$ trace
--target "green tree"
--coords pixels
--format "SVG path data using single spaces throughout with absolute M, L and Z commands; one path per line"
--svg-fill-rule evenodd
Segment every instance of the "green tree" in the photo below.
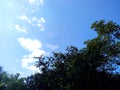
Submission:
M 55 52 L 54 51 L 53 56 L 44 58 L 37 58 L 39 59 L 36 64 L 37 68 L 38 66 L 42 72 L 43 73 L 37 73 L 33 75 L 32 75 L 26 79 L 27 85 L 28 90 L 90 90 L 88 89 L 95 90 L 119 90 L 120 88 L 119 84 L 117 83 L 120 83 L 120 76 L 119 74 L 115 74 L 114 71 L 116 68 L 116 66 L 120 64 L 120 26 L 115 23 L 114 23 L 111 21 L 107 22 L 107 23 L 103 20 L 99 21 L 97 21 L 92 24 L 91 28 L 95 30 L 97 33 L 97 37 L 93 39 L 86 41 L 85 40 L 86 47 L 80 50 L 73 46 L 68 46 L 65 53 L 57 52 L 59 53 Z
M 96 68 L 100 66 L 101 64 L 104 70 L 105 69 L 109 69 L 107 70 L 111 69 L 110 70 L 114 68 L 113 66 L 112 68 L 113 63 L 115 64 L 119 64 L 120 60 L 120 26 L 115 23 L 114 23 L 111 21 L 110 21 L 106 23 L 105 22 L 104 20 L 100 20 L 102 21 L 97 22 L 99 21 L 94 22 L 91 27 L 93 29 L 96 31 L 98 36 L 95 38 L 91 40 L 89 40 L 86 42 L 85 42 L 87 45 L 87 47 L 86 47 L 91 55 L 93 55 L 92 58 L 93 56 L 96 57 L 91 60 L 93 66 L 94 64 Z
M 25 84 L 25 79 L 23 78 L 19 78 L 20 74 L 18 73 L 14 74 L 16 75 L 6 73 L 6 72 L 2 70 L 2 69 L 1 67 L 0 74 L 0 90 L 27 90 L 26 83 Z
M 97 21 L 92 24 L 91 28 L 95 31 L 97 32 L 97 36 L 93 39 L 86 41 L 85 40 L 86 47 L 81 49 L 75 48 L 77 47 L 71 46 L 67 47 L 66 52 L 64 53 L 58 52 L 54 52 L 52 57 L 45 57 L 41 56 L 36 58 L 40 59 L 36 62 L 36 67 L 40 68 L 41 73 L 36 73 L 33 75 L 29 76 L 26 78 L 19 78 L 20 74 L 16 73 L 15 75 L 11 74 L 9 74 L 2 69 L 2 67 L 0 67 L 0 90 L 91 90 L 120 90 L 120 84 L 119 86 L 120 80 L 120 72 L 118 73 L 114 70 L 116 70 L 118 65 L 120 65 L 120 26 L 112 21 L 106 22 L 104 20 L 98 21 Z
M 27 90 L 25 82 L 24 83 L 25 79 L 23 78 L 19 78 L 20 74 L 21 73 L 16 73 L 14 76 L 13 74 L 8 76 L 7 86 L 6 89 L 9 90 Z

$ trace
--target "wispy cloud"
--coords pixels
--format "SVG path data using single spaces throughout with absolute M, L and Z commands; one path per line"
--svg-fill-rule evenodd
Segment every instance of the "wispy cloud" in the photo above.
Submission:
M 41 30 L 42 31 L 46 30 L 45 29 L 44 24 L 46 21 L 42 16 L 39 20 L 36 20 L 37 24 L 37 28 L 38 26 Z
M 53 50 L 58 49 L 60 47 L 57 45 L 47 44 L 46 47 Z
M 31 4 L 41 5 L 39 4 L 44 5 L 44 0 L 29 0 L 27 1 Z
M 32 16 L 34 17 L 30 18 L 29 17 L 25 15 L 20 15 L 22 16 L 18 16 L 18 20 L 19 19 L 25 22 L 26 22 L 32 26 L 34 27 L 38 27 L 41 31 L 44 31 L 45 30 L 45 26 L 43 25 L 47 22 L 46 21 L 44 17 L 39 18 Z
M 26 38 L 20 37 L 22 38 L 18 38 L 18 40 L 20 44 L 22 47 L 30 52 L 30 54 L 23 56 L 22 63 L 22 67 L 32 71 L 35 72 L 40 72 L 40 70 L 34 66 L 34 64 L 36 61 L 36 60 L 32 58 L 34 57 L 38 57 L 42 55 L 45 55 L 45 51 L 43 50 L 42 49 L 42 43 L 38 40 L 36 39 Z
M 39 0 L 42 5 L 44 5 L 44 0 Z
M 35 0 L 28 0 L 30 4 L 33 3 L 35 3 Z
M 15 24 L 14 27 L 17 32 L 27 33 L 27 31 L 23 28 L 22 28 L 17 24 Z
M 27 16 L 25 15 L 21 15 L 23 16 L 18 16 L 19 19 L 25 21 L 29 23 L 31 23 L 31 22 Z

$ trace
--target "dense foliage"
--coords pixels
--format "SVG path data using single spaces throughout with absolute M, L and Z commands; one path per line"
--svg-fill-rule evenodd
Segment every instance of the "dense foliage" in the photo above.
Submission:
M 9 75 L 0 68 L 0 90 L 120 90 L 120 75 L 118 70 L 116 70 L 118 65 L 120 64 L 120 26 L 110 21 L 106 23 L 102 19 L 101 21 L 97 21 L 92 24 L 91 28 L 95 30 L 97 33 L 97 37 L 91 40 L 85 41 L 86 47 L 82 49 L 79 50 L 79 49 L 73 46 L 68 46 L 65 53 L 58 52 L 60 53 L 55 52 L 54 51 L 53 56 L 40 58 L 38 62 L 36 62 L 36 66 L 43 72 L 41 73 L 37 73 L 26 78 L 19 78 L 19 74 L 13 75 Z
M 3 71 L 1 67 L 0 72 L 0 90 L 26 90 L 25 87 L 26 89 L 26 85 L 24 81 L 24 78 L 19 78 L 19 75 L 21 74 L 17 73 L 14 75 L 8 74 L 4 71 Z

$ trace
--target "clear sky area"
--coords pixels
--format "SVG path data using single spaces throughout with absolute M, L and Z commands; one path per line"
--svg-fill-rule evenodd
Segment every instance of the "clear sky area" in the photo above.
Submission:
M 0 64 L 4 69 L 6 71 L 9 73 L 13 73 L 14 74 L 18 72 L 22 75 L 20 76 L 25 76 L 30 75 L 36 72 L 38 72 L 38 70 L 34 65 L 36 61 L 36 59 L 31 58 L 37 56 L 39 56 L 43 54 L 47 56 L 50 56 L 53 51 L 56 52 L 64 52 L 67 46 L 73 45 L 74 46 L 78 47 L 79 49 L 85 47 L 84 42 L 85 41 L 92 38 L 96 37 L 96 33 L 90 27 L 93 22 L 97 20 L 103 20 L 107 21 L 111 20 L 116 23 L 120 25 L 120 0 L 1 0 L 0 3 Z

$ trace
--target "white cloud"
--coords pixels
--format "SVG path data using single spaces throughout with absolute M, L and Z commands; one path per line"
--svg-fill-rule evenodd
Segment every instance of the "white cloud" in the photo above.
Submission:
M 40 72 L 39 68 L 38 67 L 37 69 L 35 65 L 36 59 L 33 58 L 36 57 L 40 57 L 40 56 L 45 54 L 45 51 L 41 50 L 37 49 L 39 50 L 36 50 L 32 52 L 28 55 L 25 55 L 22 60 L 22 67 L 27 69 L 33 72 Z
M 29 57 L 40 57 L 41 55 L 45 55 L 45 51 L 38 49 L 34 50 L 30 55 L 29 53 Z
M 58 49 L 60 47 L 57 45 L 48 44 L 45 46 L 53 50 Z
M 26 38 L 20 37 L 22 38 L 18 38 L 18 40 L 23 48 L 28 49 L 26 50 L 32 51 L 36 50 L 41 49 L 42 45 L 40 41 L 36 39 Z
M 27 38 L 20 37 L 22 38 L 18 38 L 18 40 L 20 44 L 22 47 L 30 52 L 30 54 L 26 55 L 23 56 L 22 63 L 22 67 L 34 72 L 40 72 L 40 71 L 37 67 L 36 69 L 36 65 L 35 67 L 34 65 L 36 61 L 36 60 L 32 58 L 36 57 L 40 57 L 41 55 L 45 55 L 45 51 L 43 50 L 42 49 L 42 44 L 39 40 L 35 39 Z
M 37 69 L 35 65 L 31 65 L 29 64 L 33 64 L 37 61 L 34 59 L 32 59 L 28 57 L 29 58 L 23 58 L 22 61 L 22 67 L 27 69 L 33 72 L 40 72 L 40 71 L 38 68 Z
M 16 25 L 14 26 L 16 30 L 16 31 L 24 33 L 28 33 L 27 32 L 24 28 L 21 28 L 18 24 L 14 24 Z

